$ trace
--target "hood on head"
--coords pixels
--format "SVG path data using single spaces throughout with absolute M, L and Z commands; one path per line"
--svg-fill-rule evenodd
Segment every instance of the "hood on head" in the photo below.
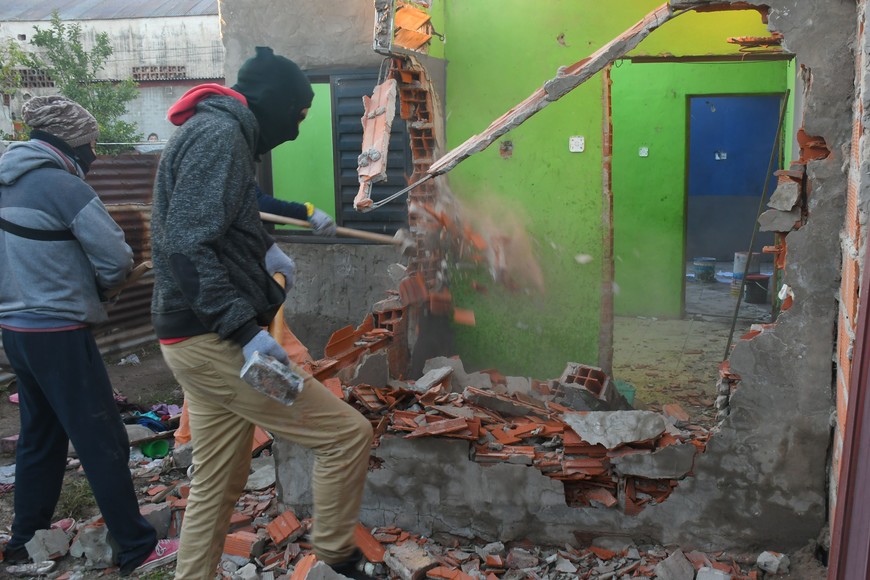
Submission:
M 35 169 L 47 166 L 54 167 L 68 171 L 72 167 L 80 178 L 84 179 L 84 174 L 79 166 L 56 149 L 38 140 L 30 140 L 32 141 L 12 143 L 0 159 L 0 185 L 12 185 L 25 174 Z

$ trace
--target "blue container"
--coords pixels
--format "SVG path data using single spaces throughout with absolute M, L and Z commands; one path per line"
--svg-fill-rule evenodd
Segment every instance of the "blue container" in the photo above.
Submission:
M 715 281 L 715 276 L 716 258 L 708 257 L 696 257 L 693 261 L 693 269 L 695 277 L 697 280 L 706 282 Z

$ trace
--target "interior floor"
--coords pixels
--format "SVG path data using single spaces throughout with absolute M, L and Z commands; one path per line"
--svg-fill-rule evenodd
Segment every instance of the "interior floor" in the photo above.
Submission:
M 697 425 L 712 426 L 716 421 L 715 399 L 720 364 L 724 358 L 738 296 L 736 289 L 732 290 L 732 263 L 718 262 L 714 281 L 700 281 L 695 276 L 691 264 L 687 266 L 685 312 L 684 318 L 675 320 L 646 317 L 615 317 L 614 329 L 613 377 L 634 387 L 634 407 L 640 409 L 660 410 L 663 404 L 679 403 Z M 741 302 L 732 340 L 732 345 L 755 324 L 772 322 L 772 311 L 769 291 L 764 304 Z M 761 264 L 761 273 L 771 274 L 770 265 Z

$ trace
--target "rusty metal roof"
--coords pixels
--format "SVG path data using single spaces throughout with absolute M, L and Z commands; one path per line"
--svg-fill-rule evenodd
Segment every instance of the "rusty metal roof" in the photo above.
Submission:
M 50 20 L 53 11 L 57 10 L 62 20 L 94 20 L 218 15 L 218 0 L 117 0 L 3 0 L 0 4 L 0 21 L 37 21 Z

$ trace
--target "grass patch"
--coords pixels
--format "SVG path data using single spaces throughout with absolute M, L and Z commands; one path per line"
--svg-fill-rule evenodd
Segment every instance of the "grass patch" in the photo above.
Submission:
M 79 520 L 87 519 L 99 512 L 90 486 L 85 476 L 76 473 L 68 476 L 65 480 L 55 512 L 58 519 L 69 517 Z

